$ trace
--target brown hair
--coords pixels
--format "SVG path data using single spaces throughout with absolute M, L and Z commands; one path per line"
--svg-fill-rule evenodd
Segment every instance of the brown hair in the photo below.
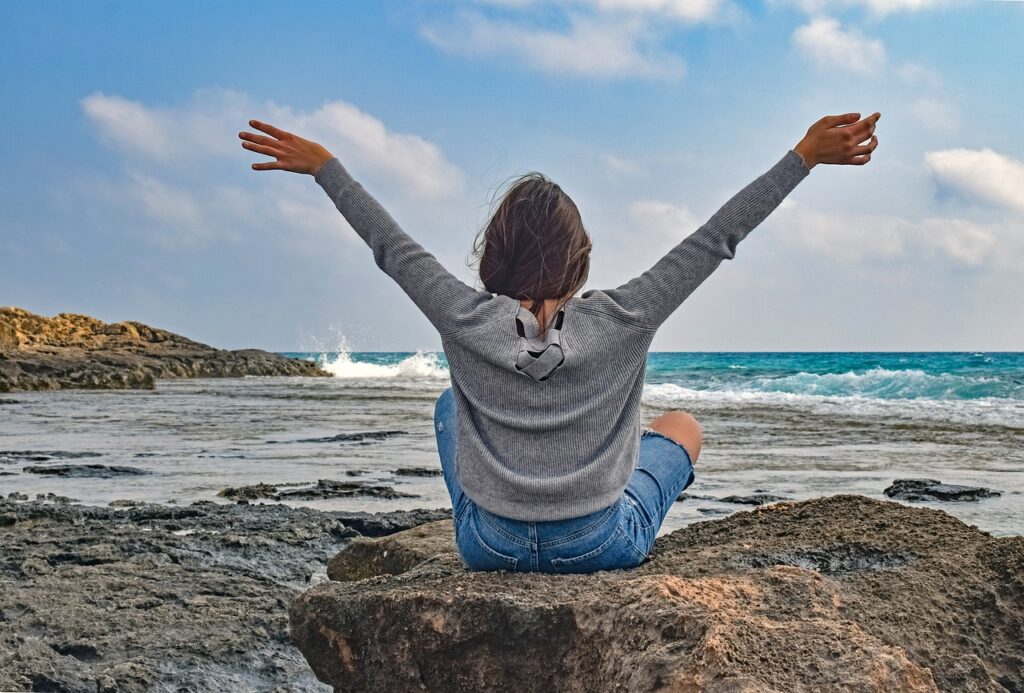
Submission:
M 473 245 L 473 253 L 479 262 L 479 274 L 485 289 L 489 292 L 532 301 L 531 312 L 537 317 L 546 299 L 557 298 L 560 302 L 547 320 L 552 320 L 564 303 L 582 287 L 588 277 L 592 244 L 576 205 L 561 188 L 541 173 L 530 172 L 515 179 L 504 194 L 486 226 L 478 233 Z M 543 335 L 548 325 L 541 325 Z

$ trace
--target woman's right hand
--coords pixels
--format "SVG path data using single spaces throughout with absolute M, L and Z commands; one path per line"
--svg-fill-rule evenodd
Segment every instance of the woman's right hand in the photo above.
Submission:
M 831 164 L 863 165 L 870 160 L 871 154 L 878 144 L 877 136 L 873 134 L 881 113 L 877 112 L 861 120 L 859 112 L 823 117 L 809 128 L 805 136 L 793 149 L 803 158 L 808 170 L 818 163 Z

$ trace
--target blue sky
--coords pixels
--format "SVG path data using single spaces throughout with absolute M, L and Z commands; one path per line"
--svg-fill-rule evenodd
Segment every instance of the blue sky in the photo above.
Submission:
M 136 319 L 224 348 L 332 349 L 342 336 L 353 350 L 438 350 L 440 341 L 410 300 L 374 264 L 370 253 L 309 175 L 251 171 L 250 163 L 267 159 L 242 149 L 236 134 L 254 117 L 319 141 L 338 156 L 409 232 L 467 283 L 474 284 L 467 253 L 495 192 L 512 175 L 540 169 L 575 198 L 595 243 L 589 288 L 611 288 L 639 274 L 799 141 L 810 125 L 825 114 L 880 111 L 879 148 L 867 167 L 819 166 L 662 327 L 652 347 L 657 350 L 1024 350 L 1024 142 L 1019 133 L 1024 100 L 1024 2 L 958 2 L 954 0 L 565 0 L 446 0 L 309 3 L 45 3 L 9 1 L 0 6 L 5 41 L 0 46 L 0 119 L 8 135 L 0 175 L 0 302 L 45 314 L 82 311 L 109 321 Z

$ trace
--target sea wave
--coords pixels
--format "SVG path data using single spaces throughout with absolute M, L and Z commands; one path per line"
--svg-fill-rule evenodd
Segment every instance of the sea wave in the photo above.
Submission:
M 352 379 L 425 380 L 445 380 L 449 378 L 449 371 L 440 361 L 437 354 L 430 352 L 418 352 L 392 364 L 353 360 L 349 351 L 340 351 L 333 355 L 328 354 L 322 358 L 321 367 L 338 378 Z
M 932 374 L 919 369 L 892 370 L 884 368 L 873 368 L 864 372 L 826 373 L 799 372 L 790 375 L 771 377 L 759 377 L 734 389 L 795 394 L 832 396 L 856 396 L 886 399 L 947 399 L 956 400 L 1012 396 L 1015 390 L 1020 391 L 1020 387 L 1011 385 L 997 377 L 944 373 Z
M 643 403 L 659 408 L 684 407 L 715 410 L 746 409 L 755 406 L 782 408 L 814 414 L 911 420 L 925 420 L 977 425 L 992 425 L 1024 429 L 1024 401 L 1017 399 L 990 397 L 971 399 L 880 398 L 861 395 L 826 395 L 745 389 L 731 390 L 706 390 L 687 388 L 671 383 L 645 384 L 643 391 Z

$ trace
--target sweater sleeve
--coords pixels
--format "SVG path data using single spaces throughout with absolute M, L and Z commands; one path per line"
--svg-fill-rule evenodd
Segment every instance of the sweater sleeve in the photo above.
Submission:
M 489 293 L 475 290 L 450 273 L 436 258 L 400 228 L 396 221 L 361 184 L 353 178 L 336 156 L 324 163 L 314 175 L 314 180 L 322 187 L 351 226 L 371 249 L 377 266 L 395 280 L 443 337 L 458 330 L 477 304 L 491 297 Z
M 734 257 L 737 244 L 767 217 L 810 171 L 799 154 L 791 149 L 766 172 L 751 182 L 731 198 L 702 226 L 675 246 L 648 270 L 617 288 L 604 292 L 640 322 L 644 328 L 656 329 L 723 261 Z

